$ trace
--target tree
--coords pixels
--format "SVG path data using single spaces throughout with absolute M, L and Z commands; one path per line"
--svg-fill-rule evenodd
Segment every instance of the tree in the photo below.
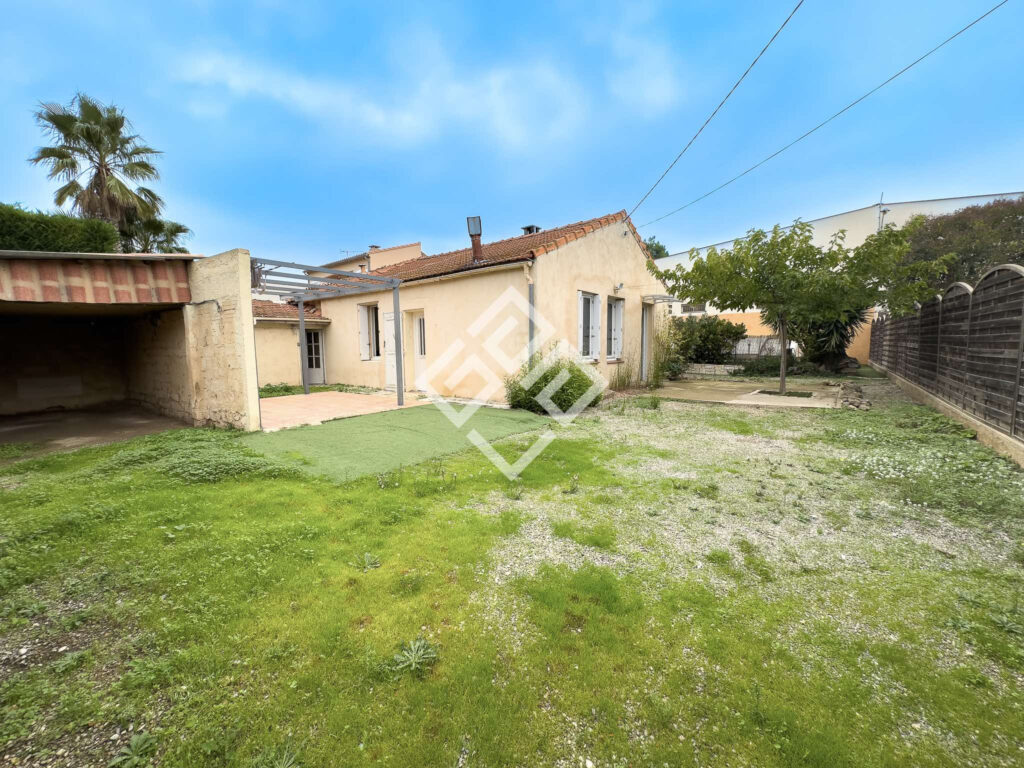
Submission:
M 667 257 L 670 255 L 667 248 L 652 235 L 644 241 L 651 258 L 655 260 Z
M 183 241 L 192 234 L 190 229 L 184 225 L 176 222 L 154 218 L 140 219 L 130 215 L 121 234 L 121 251 L 127 253 L 187 253 L 188 249 L 184 247 Z
M 36 116 L 37 122 L 52 139 L 54 145 L 40 148 L 28 161 L 50 167 L 48 177 L 64 182 L 53 197 L 58 207 L 70 202 L 73 210 L 83 217 L 102 219 L 124 229 L 130 214 L 144 219 L 157 217 L 163 201 L 152 189 L 134 184 L 158 178 L 159 174 L 152 161 L 159 152 L 143 143 L 139 136 L 131 133 L 131 125 L 117 106 L 107 106 L 79 92 L 68 107 L 54 103 L 41 103 Z
M 989 268 L 1006 263 L 1024 264 L 1024 199 L 994 201 L 988 204 L 967 207 L 948 215 L 929 217 L 918 217 L 907 224 L 903 230 L 910 246 L 909 257 L 910 261 L 932 261 L 947 255 L 953 256 L 948 273 L 931 287 L 937 292 L 943 290 L 949 282 L 962 281 L 973 286 Z
M 723 310 L 746 311 L 757 307 L 765 320 L 778 330 L 783 352 L 780 356 L 780 394 L 786 391 L 787 346 L 792 326 L 806 326 L 813 322 L 846 321 L 864 308 L 883 304 L 896 314 L 907 310 L 928 293 L 928 278 L 944 268 L 944 260 L 907 264 L 907 238 L 891 226 L 868 238 L 863 245 L 850 250 L 844 246 L 845 232 L 838 232 L 824 248 L 814 245 L 812 225 L 798 221 L 786 230 L 777 225 L 771 231 L 751 230 L 728 251 L 712 248 L 704 255 L 693 248 L 689 269 L 681 264 L 667 270 L 652 269 L 673 295 L 691 302 L 708 302 Z

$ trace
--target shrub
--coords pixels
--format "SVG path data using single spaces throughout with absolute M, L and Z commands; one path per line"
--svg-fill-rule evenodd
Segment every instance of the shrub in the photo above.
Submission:
M 686 362 L 708 364 L 722 364 L 731 361 L 735 345 L 747 336 L 745 326 L 725 320 L 715 315 L 707 315 L 699 317 L 673 318 L 672 324 L 673 348 L 676 357 Z
M 766 355 L 743 363 L 743 368 L 732 373 L 735 375 L 778 376 L 780 368 L 781 355 Z M 787 363 L 787 375 L 799 375 L 796 369 L 797 365 L 793 354 L 789 351 Z
M 563 371 L 568 371 L 569 377 L 565 382 L 551 397 L 551 401 L 563 412 L 567 411 L 583 397 L 593 384 L 592 380 L 576 362 L 566 358 L 559 359 L 549 366 L 528 389 L 523 386 L 522 382 L 527 373 L 540 363 L 542 357 L 538 353 L 514 375 L 506 378 L 505 383 L 506 398 L 510 407 L 542 414 L 548 413 L 543 405 L 536 400 L 538 394 Z M 601 399 L 600 393 L 588 406 L 596 405 Z
M 116 227 L 107 222 L 96 219 L 82 219 L 63 214 L 49 214 L 38 211 L 32 212 L 23 209 L 19 206 L 0 203 L 0 249 L 15 250 L 96 253 L 110 253 L 117 252 L 119 237 Z

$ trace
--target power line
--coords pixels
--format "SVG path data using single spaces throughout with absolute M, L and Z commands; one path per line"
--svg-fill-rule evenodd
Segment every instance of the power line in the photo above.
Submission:
M 629 217 L 639 208 L 666 176 L 699 136 L 743 81 L 802 5 L 804 0 L 799 0 L 789 15 L 762 49 L 714 110 L 708 117 L 694 135 L 651 187 L 629 213 Z
M 637 229 L 645 227 L 669 217 L 697 203 L 738 180 L 787 150 L 843 114 L 894 80 L 977 24 L 1009 1 L 1003 0 L 936 46 L 877 86 L 855 100 L 805 133 L 744 171 L 706 193 L 684 205 L 659 217 L 640 225 Z

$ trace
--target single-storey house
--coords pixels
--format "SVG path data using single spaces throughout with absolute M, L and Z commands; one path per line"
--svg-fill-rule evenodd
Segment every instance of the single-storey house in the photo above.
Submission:
M 304 304 L 305 340 L 298 339 L 298 307 L 254 294 L 253 312 L 260 384 L 301 382 L 300 362 L 307 367 L 309 382 L 342 383 L 392 389 L 398 385 L 397 359 L 403 359 L 402 379 L 407 390 L 427 389 L 443 396 L 499 401 L 503 398 L 502 379 L 524 362 L 530 351 L 543 352 L 559 341 L 568 343 L 601 375 L 610 380 L 623 365 L 632 370 L 635 378 L 645 378 L 650 361 L 659 301 L 665 300 L 664 287 L 649 271 L 647 249 L 624 211 L 548 230 L 528 225 L 520 236 L 484 243 L 479 233 L 472 234 L 467 248 L 427 256 L 416 243 L 385 249 L 376 248 L 323 267 L 401 279 L 399 317 L 395 316 L 390 289 L 327 298 Z M 396 355 L 394 322 L 401 322 L 402 356 Z

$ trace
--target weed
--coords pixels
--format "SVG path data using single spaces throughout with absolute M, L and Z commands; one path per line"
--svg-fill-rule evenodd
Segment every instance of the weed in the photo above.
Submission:
M 379 568 L 381 564 L 379 557 L 366 551 L 357 561 L 350 564 L 365 573 L 373 569 Z
M 427 639 L 420 637 L 399 646 L 392 662 L 392 669 L 397 674 L 406 673 L 421 676 L 435 664 L 439 658 L 436 649 Z
M 157 743 L 155 737 L 145 732 L 140 732 L 133 735 L 130 740 L 108 764 L 108 768 L 140 768 L 151 765 L 156 751 Z
M 570 478 L 567 486 L 562 490 L 563 494 L 575 494 L 579 492 L 580 488 L 580 480 L 579 475 L 574 473 Z
M 300 753 L 292 747 L 287 745 L 283 747 L 265 750 L 255 762 L 254 768 L 301 768 Z

